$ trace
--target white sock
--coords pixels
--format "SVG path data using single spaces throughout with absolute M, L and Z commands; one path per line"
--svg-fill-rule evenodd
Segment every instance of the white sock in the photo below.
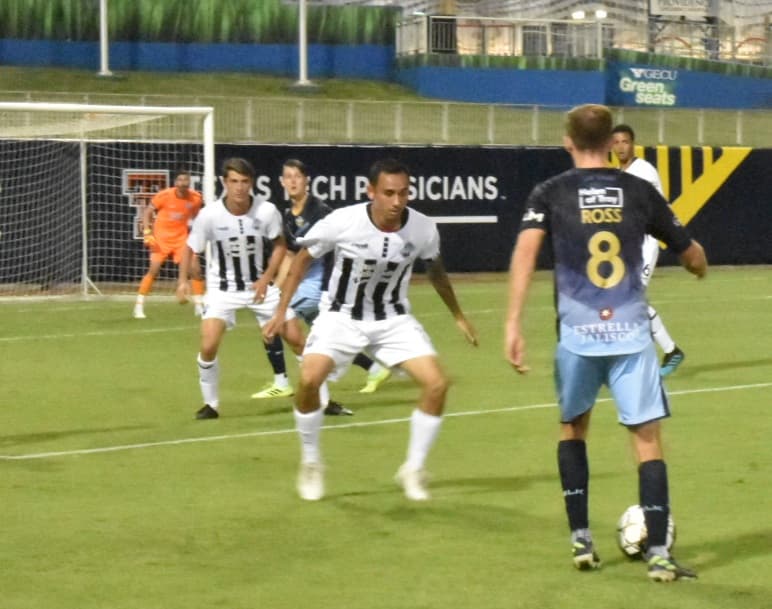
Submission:
M 197 294 L 196 294 L 192 296 L 193 303 L 196 305 L 200 305 L 203 304 L 203 295 Z
M 431 448 L 438 434 L 443 417 L 430 415 L 416 408 L 411 415 L 410 424 L 410 433 L 406 463 L 406 466 L 411 469 L 422 469 Z
M 652 337 L 662 350 L 665 353 L 671 353 L 675 348 L 675 343 L 669 334 L 656 310 L 652 306 L 648 305 L 648 315 L 650 320 Z
M 319 394 L 320 404 L 322 409 L 326 407 L 329 403 L 330 399 L 330 395 L 328 385 L 326 381 L 321 384 L 319 390 Z
M 373 376 L 379 373 L 383 368 L 377 361 L 373 360 L 373 363 L 367 371 L 369 376 Z
M 321 463 L 320 442 L 320 434 L 324 416 L 321 408 L 309 413 L 301 413 L 297 409 L 293 409 L 296 426 L 301 442 L 301 459 L 303 463 Z
M 219 364 L 217 358 L 211 362 L 203 361 L 199 353 L 197 359 L 199 370 L 199 375 L 200 387 L 204 403 L 217 410 L 219 403 Z
M 145 295 L 141 294 L 138 294 L 136 300 L 136 305 L 142 307 L 145 301 Z
M 571 532 L 571 542 L 574 543 L 580 538 L 584 539 L 588 541 L 592 541 L 592 535 L 590 529 L 586 528 L 587 529 L 576 529 Z
M 289 382 L 286 373 L 279 374 L 274 374 L 274 385 L 279 388 L 284 389 L 289 386 Z

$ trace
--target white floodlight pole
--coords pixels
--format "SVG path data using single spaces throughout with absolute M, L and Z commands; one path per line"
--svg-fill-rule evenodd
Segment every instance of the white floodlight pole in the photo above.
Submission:
M 308 55 L 307 32 L 307 0 L 299 0 L 298 5 L 298 23 L 299 21 L 298 34 L 299 66 L 299 75 L 295 86 L 300 87 L 312 87 L 315 85 L 308 78 Z
M 109 69 L 109 45 L 108 22 L 108 0 L 100 0 L 100 70 L 97 76 L 103 76 L 108 77 L 114 75 Z

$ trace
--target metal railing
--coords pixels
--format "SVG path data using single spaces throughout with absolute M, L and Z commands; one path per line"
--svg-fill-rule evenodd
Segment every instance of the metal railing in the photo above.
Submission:
M 772 45 L 770 41 L 770 27 L 769 22 L 738 26 L 662 20 L 639 24 L 601 19 L 568 20 L 499 18 L 468 16 L 447 16 L 415 15 L 398 22 L 396 45 L 398 55 L 429 54 L 485 55 L 496 56 L 537 56 L 603 58 L 604 48 L 624 49 L 735 63 L 749 63 L 761 65 L 772 65 Z
M 542 146 L 561 145 L 566 108 L 558 107 L 418 101 L 358 101 L 299 98 L 265 98 L 202 96 L 193 98 L 167 95 L 90 94 L 56 93 L 3 92 L 3 101 L 41 101 L 135 105 L 210 106 L 215 107 L 215 139 L 216 143 L 432 145 Z M 763 110 L 727 110 L 614 108 L 615 120 L 632 124 L 636 130 L 638 142 L 648 144 L 770 147 L 769 135 L 772 131 L 772 112 Z

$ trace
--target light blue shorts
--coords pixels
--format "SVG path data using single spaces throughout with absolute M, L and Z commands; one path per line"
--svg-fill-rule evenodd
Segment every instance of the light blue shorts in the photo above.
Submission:
M 602 384 L 608 386 L 616 403 L 619 422 L 626 426 L 633 426 L 670 416 L 669 405 L 659 372 L 660 368 L 655 347 L 653 342 L 640 352 L 631 354 L 602 356 L 584 356 L 573 353 L 559 344 L 555 356 L 555 381 L 559 404 L 561 422 L 568 423 L 590 410 L 594 405 Z

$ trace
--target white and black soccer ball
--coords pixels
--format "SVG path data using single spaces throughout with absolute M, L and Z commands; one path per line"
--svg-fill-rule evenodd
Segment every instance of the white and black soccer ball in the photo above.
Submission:
M 627 508 L 620 517 L 617 526 L 617 539 L 618 545 L 622 552 L 630 558 L 642 558 L 646 548 L 648 533 L 642 508 L 636 504 Z M 668 519 L 666 542 L 667 549 L 671 549 L 675 541 L 676 533 L 676 525 L 671 513 Z

